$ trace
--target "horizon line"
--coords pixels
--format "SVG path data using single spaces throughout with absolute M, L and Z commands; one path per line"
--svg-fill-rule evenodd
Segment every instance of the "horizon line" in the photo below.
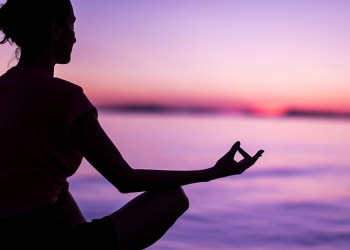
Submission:
M 149 103 L 138 103 L 128 102 L 130 103 L 110 104 L 99 104 L 95 107 L 104 111 L 120 112 L 125 113 L 155 113 L 162 114 L 179 113 L 202 114 L 237 114 L 250 116 L 271 117 L 294 117 L 317 118 L 330 118 L 335 119 L 343 118 L 350 119 L 350 112 L 344 112 L 328 110 L 324 109 L 294 108 L 288 108 L 276 113 L 265 112 L 254 108 L 249 107 L 229 109 L 225 108 L 221 108 L 212 106 L 196 105 L 186 105 L 180 106 L 167 104 Z

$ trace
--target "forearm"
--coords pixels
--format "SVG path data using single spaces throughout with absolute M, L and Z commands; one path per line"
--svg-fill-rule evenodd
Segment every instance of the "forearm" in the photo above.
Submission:
M 88 112 L 80 117 L 72 126 L 70 133 L 70 140 L 95 169 L 99 172 L 122 193 L 139 192 L 153 190 L 160 190 L 169 188 L 182 186 L 194 183 L 205 182 L 223 177 L 242 173 L 248 168 L 254 164 L 256 160 L 260 157 L 263 151 L 260 151 L 252 157 L 240 148 L 240 143 L 236 142 L 232 147 L 229 152 L 219 159 L 213 167 L 201 170 L 182 171 L 164 170 L 153 170 L 133 169 L 124 159 L 119 151 L 101 127 L 94 113 Z M 233 159 L 237 150 L 245 158 L 238 162 Z
M 209 169 L 197 170 L 183 171 L 161 170 L 155 170 L 133 169 L 111 181 L 120 191 L 124 193 L 145 191 L 166 189 L 169 188 L 182 186 L 190 184 L 202 182 L 206 182 L 217 178 L 212 168 L 207 168 Z

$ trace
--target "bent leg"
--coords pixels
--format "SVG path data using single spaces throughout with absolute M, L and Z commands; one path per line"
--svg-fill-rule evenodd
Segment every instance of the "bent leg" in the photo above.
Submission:
M 78 205 L 73 197 L 69 191 L 68 194 L 68 200 L 66 210 L 67 208 L 66 216 L 68 221 L 70 221 L 73 226 L 74 227 L 86 222 L 86 220 L 80 209 Z
M 168 189 L 170 190 L 146 192 L 138 196 L 117 211 L 110 215 L 115 226 L 118 236 L 118 241 L 119 249 L 143 249 L 150 246 L 163 236 L 167 231 L 186 210 L 188 209 L 189 205 L 188 199 L 182 188 Z

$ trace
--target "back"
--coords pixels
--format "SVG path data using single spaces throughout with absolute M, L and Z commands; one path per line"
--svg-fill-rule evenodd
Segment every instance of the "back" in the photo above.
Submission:
M 14 67 L 0 77 L 0 201 L 0 207 L 9 207 L 33 203 L 51 198 L 59 193 L 67 178 L 75 172 L 81 163 L 82 156 L 70 143 L 68 137 L 69 128 L 81 114 L 90 110 L 97 111 L 85 95 L 80 87 L 76 85 L 58 78 L 53 77 L 39 69 L 27 67 Z

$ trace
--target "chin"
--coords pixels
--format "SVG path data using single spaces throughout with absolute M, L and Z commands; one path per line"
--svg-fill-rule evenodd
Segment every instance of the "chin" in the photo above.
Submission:
M 70 56 L 69 58 L 63 58 L 57 59 L 56 63 L 59 64 L 68 64 L 71 60 Z

